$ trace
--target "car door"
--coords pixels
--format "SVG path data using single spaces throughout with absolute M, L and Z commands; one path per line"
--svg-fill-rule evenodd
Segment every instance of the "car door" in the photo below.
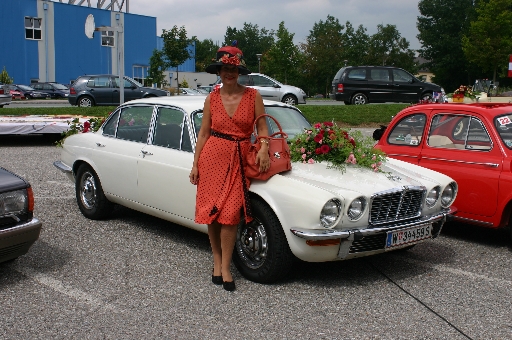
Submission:
M 143 93 L 137 86 L 126 79 L 123 79 L 124 89 L 124 101 L 127 102 L 131 100 L 138 99 L 142 98 Z M 119 77 L 113 77 L 113 82 L 114 86 L 113 93 L 113 99 L 116 103 L 120 103 L 120 96 Z
M 111 80 L 109 76 L 92 76 L 87 82 L 87 87 L 90 93 L 93 97 L 95 103 L 98 104 L 103 104 L 103 105 L 107 104 L 111 105 L 114 104 L 112 91 L 111 84 Z M 119 102 L 116 103 L 119 104 Z
M 401 69 L 392 69 L 393 101 L 400 102 L 404 102 L 417 103 L 421 92 L 422 88 L 411 74 Z
M 368 90 L 369 96 L 368 100 L 371 102 L 389 102 L 393 101 L 393 88 L 391 80 L 390 69 L 386 68 L 372 67 L 368 67 Z
M 448 112 L 444 111 L 434 111 L 420 159 L 419 165 L 426 167 L 445 174 L 455 179 L 459 187 L 458 195 L 454 204 L 461 212 L 477 216 L 492 216 L 496 210 L 500 176 L 503 166 L 503 156 L 497 143 L 489 133 L 491 127 L 485 125 L 485 121 L 477 115 L 469 112 Z
M 124 107 L 117 111 L 109 118 L 104 127 L 102 136 L 99 136 L 95 147 L 98 153 L 92 153 L 91 156 L 97 155 L 94 160 L 104 191 L 124 200 L 131 202 L 138 202 L 137 185 L 137 169 L 139 160 L 142 159 L 142 152 L 147 143 L 153 110 L 153 105 L 136 105 Z
M 418 165 L 419 161 L 420 161 L 421 149 L 423 145 L 427 115 L 426 113 L 420 113 L 414 112 L 406 115 L 394 125 L 387 128 L 390 132 L 384 136 L 385 140 L 380 142 L 383 146 L 382 148 L 386 153 L 390 157 L 398 159 Z
M 249 75 L 251 82 L 251 86 L 259 91 L 263 99 L 266 99 L 276 101 L 280 101 L 281 95 L 280 86 L 276 83 L 270 79 L 261 75 Z
M 150 143 L 144 149 L 138 164 L 138 188 L 139 200 L 146 205 L 156 209 L 161 212 L 176 216 L 194 225 L 196 191 L 196 187 L 190 183 L 189 176 L 193 161 L 194 155 L 192 150 L 191 135 L 184 111 L 177 107 L 159 106 L 156 110 L 157 115 Z

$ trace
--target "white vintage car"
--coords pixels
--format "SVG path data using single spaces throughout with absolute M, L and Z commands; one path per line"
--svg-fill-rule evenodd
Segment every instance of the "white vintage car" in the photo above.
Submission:
M 250 190 L 252 209 L 255 219 L 252 223 L 239 225 L 234 257 L 235 266 L 246 278 L 258 282 L 272 282 L 286 275 L 295 257 L 310 262 L 337 261 L 411 247 L 417 243 L 438 236 L 447 217 L 456 210 L 451 206 L 457 194 L 457 184 L 448 176 L 398 160 L 388 159 L 383 168 L 386 173 L 376 173 L 371 170 L 350 165 L 344 173 L 321 163 L 311 164 L 293 163 L 292 171 L 277 175 L 266 181 L 253 181 Z M 91 219 L 105 219 L 116 203 L 206 233 L 207 226 L 194 223 L 196 187 L 189 182 L 196 136 L 201 124 L 204 97 L 196 96 L 184 97 L 158 97 L 129 101 L 116 109 L 97 132 L 76 134 L 65 139 L 60 160 L 53 163 L 75 183 L 77 203 L 84 216 Z M 277 119 L 290 137 L 311 126 L 296 107 L 273 101 L 265 101 L 266 112 Z M 268 122 L 269 132 L 275 132 L 274 123 Z

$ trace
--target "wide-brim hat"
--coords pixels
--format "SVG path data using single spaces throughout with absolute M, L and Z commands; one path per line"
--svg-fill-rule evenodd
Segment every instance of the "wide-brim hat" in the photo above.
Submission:
M 242 51 L 236 47 L 236 42 L 234 42 L 234 46 L 226 46 L 219 48 L 213 63 L 206 67 L 205 71 L 212 74 L 217 74 L 219 66 L 228 65 L 233 65 L 238 66 L 239 74 L 244 75 L 252 73 L 246 66 Z

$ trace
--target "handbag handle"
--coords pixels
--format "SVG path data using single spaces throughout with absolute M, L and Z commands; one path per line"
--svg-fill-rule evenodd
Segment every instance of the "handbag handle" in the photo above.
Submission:
M 280 134 L 282 137 L 283 138 L 288 138 L 288 134 L 283 131 L 281 126 L 279 122 L 272 116 L 268 114 L 262 114 L 255 119 L 254 124 L 253 131 L 257 130 L 256 129 L 256 125 L 258 120 L 263 117 L 268 117 L 272 119 L 276 124 L 280 131 L 276 132 L 270 136 L 268 137 L 273 137 L 276 135 Z M 264 138 L 266 137 L 262 137 L 260 138 Z

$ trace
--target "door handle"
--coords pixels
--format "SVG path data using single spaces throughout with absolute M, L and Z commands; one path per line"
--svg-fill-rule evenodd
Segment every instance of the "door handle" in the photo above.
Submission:
M 96 142 L 96 145 L 99 147 L 105 147 L 105 145 L 98 142 Z
M 145 150 L 141 150 L 142 155 L 143 153 L 143 158 L 147 155 L 154 155 L 152 153 Z

